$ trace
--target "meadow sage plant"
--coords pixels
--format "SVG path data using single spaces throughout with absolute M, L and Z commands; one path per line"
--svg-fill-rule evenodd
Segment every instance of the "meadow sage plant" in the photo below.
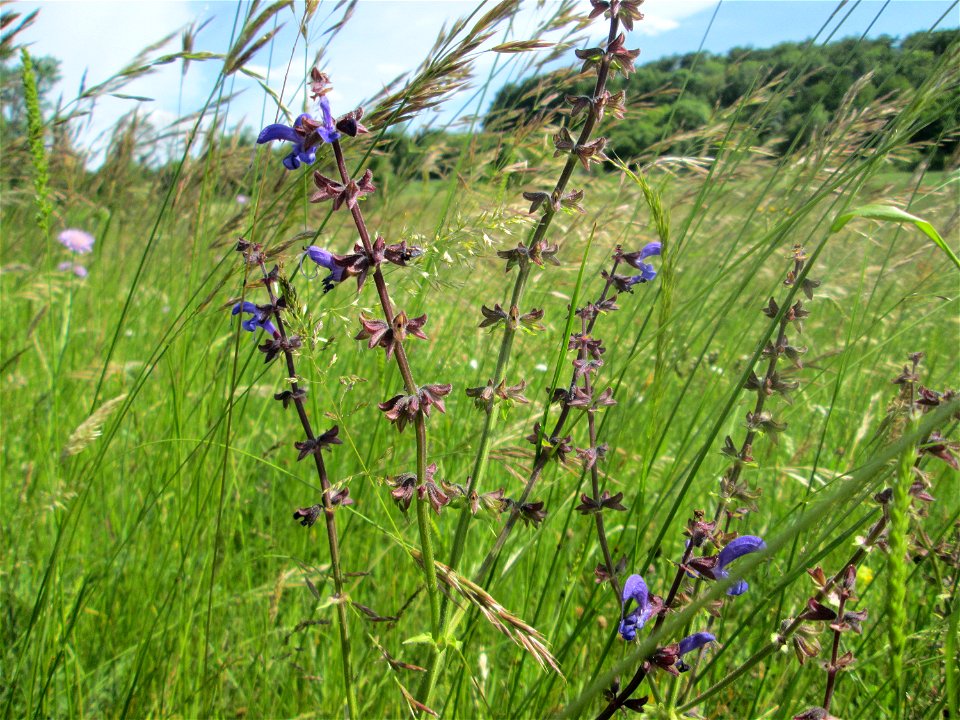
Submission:
M 252 333 L 262 331 L 266 336 L 265 341 L 257 347 L 264 355 L 267 363 L 282 355 L 285 362 L 285 376 L 290 387 L 273 396 L 285 408 L 294 405 L 305 438 L 294 443 L 298 462 L 312 456 L 322 490 L 321 502 L 295 511 L 292 516 L 304 526 L 311 526 L 323 515 L 325 524 L 335 592 L 345 693 L 350 714 L 355 717 L 357 706 L 353 683 L 353 672 L 347 616 L 344 594 L 344 573 L 341 560 L 335 514 L 337 507 L 351 504 L 348 488 L 334 488 L 329 479 L 321 452 L 343 442 L 338 438 L 339 428 L 335 425 L 317 435 L 308 417 L 304 402 L 308 394 L 301 385 L 296 368 L 295 353 L 302 345 L 298 335 L 289 334 L 282 313 L 288 307 L 286 297 L 277 295 L 275 288 L 281 281 L 279 267 L 275 266 L 268 271 L 265 253 L 261 245 L 241 239 L 236 245 L 245 260 L 245 281 L 247 269 L 253 268 L 260 276 L 257 283 L 267 291 L 268 301 L 259 305 L 244 299 L 233 305 L 231 315 L 245 314 L 251 316 L 241 322 L 242 329 Z
M 552 190 L 526 190 L 522 197 L 530 203 L 529 213 L 541 213 L 527 242 L 510 249 L 497 252 L 506 262 L 506 271 L 517 270 L 508 308 L 504 309 L 505 319 L 530 316 L 520 310 L 528 278 L 534 267 L 544 268 L 546 263 L 557 264 L 558 246 L 547 241 L 547 234 L 556 216 L 568 212 L 583 213 L 584 189 L 568 190 L 568 185 L 578 163 L 589 173 L 591 165 L 605 161 L 603 137 L 591 139 L 594 131 L 605 116 L 621 120 L 625 114 L 625 95 L 623 91 L 611 93 L 607 86 L 611 77 L 619 72 L 625 77 L 631 73 L 639 50 L 628 51 L 624 48 L 625 36 L 620 27 L 632 29 L 635 21 L 642 19 L 639 7 L 643 0 L 591 0 L 590 20 L 603 15 L 608 21 L 606 42 L 601 46 L 576 51 L 576 56 L 583 61 L 583 71 L 597 72 L 593 91 L 588 95 L 567 95 L 565 101 L 571 106 L 569 126 L 561 127 L 553 137 L 555 157 L 565 156 L 566 160 Z M 510 385 L 506 379 L 513 343 L 521 324 L 511 320 L 503 323 L 495 370 L 485 387 L 471 392 L 485 414 L 466 491 L 469 497 L 476 495 L 485 478 L 497 414 L 493 410 L 498 397 L 493 389 L 501 389 L 502 400 L 512 401 L 505 388 L 523 388 L 527 382 L 522 379 Z M 564 458 L 567 449 L 558 432 L 545 436 L 535 429 L 537 452 L 534 467 L 519 500 L 509 503 L 510 515 L 492 550 L 488 553 L 475 576 L 481 583 L 518 518 L 535 524 L 544 517 L 543 501 L 529 501 L 529 495 L 549 457 Z M 470 513 L 462 511 L 452 545 L 449 566 L 456 570 L 465 546 L 471 518 Z M 582 115 L 583 120 L 578 129 L 573 126 Z M 543 440 L 550 442 L 550 449 L 544 449 Z
M 800 383 L 780 371 L 778 365 L 781 357 L 789 358 L 795 370 L 803 367 L 801 358 L 807 349 L 790 344 L 788 330 L 793 326 L 799 334 L 809 313 L 800 300 L 783 308 L 771 297 L 761 312 L 777 325 L 775 339 L 766 343 L 761 356 L 768 361 L 762 379 L 752 369 L 743 388 L 757 393 L 753 409 L 746 414 L 746 434 L 739 448 L 727 435 L 721 452 L 733 461 L 721 477 L 719 500 L 712 520 L 707 520 L 704 511 L 696 511 L 687 524 L 684 550 L 671 586 L 658 611 L 654 632 L 658 631 L 667 613 L 687 595 L 681 591 L 685 575 L 710 580 L 730 580 L 729 564 L 746 555 L 763 550 L 767 547 L 762 537 L 752 535 L 737 536 L 731 529 L 732 522 L 755 510 L 759 490 L 748 485 L 742 478 L 743 469 L 754 466 L 753 446 L 758 436 L 766 435 L 777 445 L 779 434 L 787 429 L 786 423 L 779 421 L 767 407 L 767 400 L 776 393 L 790 403 L 790 393 L 798 389 Z M 809 301 L 820 282 L 809 278 L 805 269 L 807 255 L 799 244 L 790 253 L 790 266 L 783 281 L 790 298 L 799 289 Z M 608 705 L 598 718 L 607 719 L 629 700 L 653 666 L 654 653 L 643 662 L 625 687 L 608 693 Z M 733 598 L 748 591 L 748 582 L 734 575 L 735 580 L 725 592 Z M 721 548 L 717 554 L 694 556 L 697 549 L 705 545 Z M 693 670 L 687 689 L 693 685 L 699 659 L 684 667 Z M 719 609 L 714 609 L 707 623 L 707 632 L 712 629 L 714 618 Z M 633 260 L 634 266 L 643 265 L 643 250 Z M 731 509 L 731 501 L 743 503 Z
M 332 145 L 339 179 L 332 179 L 318 172 L 314 173 L 315 192 L 309 200 L 314 203 L 332 201 L 333 210 L 347 209 L 360 238 L 352 253 L 340 255 L 313 246 L 305 252 L 311 260 L 331 271 L 324 281 L 325 290 L 348 277 L 356 277 L 358 293 L 362 289 L 367 275 L 372 273 L 383 318 L 359 315 L 360 331 L 355 339 L 367 341 L 368 349 L 382 347 L 388 360 L 395 359 L 403 384 L 403 390 L 378 404 L 385 417 L 402 433 L 407 424 L 414 425 L 416 446 L 416 510 L 421 542 L 423 572 L 430 606 L 432 643 L 431 660 L 418 707 L 428 707 L 442 651 L 440 631 L 440 594 L 434 562 L 432 531 L 427 511 L 432 508 L 437 514 L 450 500 L 434 483 L 436 464 L 427 464 L 428 452 L 426 422 L 432 408 L 445 412 L 443 400 L 453 386 L 441 383 L 417 384 L 407 356 L 408 338 L 426 339 L 427 314 L 412 318 L 394 306 L 382 273 L 381 263 L 390 262 L 402 266 L 420 250 L 400 244 L 388 246 L 381 236 L 371 237 L 358 201 L 376 190 L 370 169 L 366 170 L 358 181 L 350 177 L 340 141 L 343 136 L 354 137 L 367 129 L 359 122 L 364 112 L 359 108 L 334 122 L 326 96 L 332 88 L 326 75 L 315 69 L 311 73 L 310 87 L 313 99 L 320 104 L 322 121 L 302 115 L 292 127 L 273 125 L 265 129 L 259 140 L 283 139 L 294 143 L 294 150 L 284 161 L 285 168 L 294 169 L 302 162 L 313 162 L 313 150 L 320 142 Z

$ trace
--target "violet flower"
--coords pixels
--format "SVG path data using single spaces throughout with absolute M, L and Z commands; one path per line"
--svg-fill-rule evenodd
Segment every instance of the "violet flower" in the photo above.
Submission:
M 719 552 L 713 572 L 715 579 L 723 579 L 729 577 L 729 572 L 725 569 L 729 563 L 747 554 L 766 549 L 766 545 L 762 538 L 756 536 L 744 535 L 736 538 L 730 542 Z M 749 587 L 746 581 L 740 579 L 727 590 L 727 595 L 736 596 L 743 594 Z
M 621 620 L 618 631 L 624 640 L 631 641 L 635 639 L 637 630 L 641 629 L 650 618 L 661 609 L 662 604 L 658 596 L 651 596 L 642 576 L 635 574 L 628 577 L 624 585 L 622 593 L 623 604 L 621 614 Z M 629 613 L 627 611 L 633 601 L 638 606 Z
M 340 134 L 336 129 L 329 105 L 329 101 L 325 97 L 321 97 L 319 101 L 322 117 L 322 121 L 315 120 L 308 114 L 301 114 L 294 122 L 293 127 L 281 124 L 271 124 L 263 129 L 257 139 L 257 143 L 261 144 L 275 140 L 291 142 L 293 146 L 291 153 L 283 159 L 284 166 L 291 171 L 297 169 L 301 163 L 312 164 L 316 159 L 316 153 L 313 147 L 305 147 L 305 142 L 315 132 L 324 142 L 332 143 L 340 139 Z
M 72 228 L 68 228 L 59 233 L 57 240 L 65 247 L 72 252 L 79 254 L 86 254 L 92 251 L 95 239 L 90 233 L 79 229 Z
M 245 301 L 234 305 L 231 314 L 236 315 L 241 312 L 249 313 L 253 316 L 242 322 L 241 326 L 245 331 L 254 332 L 260 327 L 273 336 L 279 336 L 277 329 L 269 319 L 257 305 L 249 301 Z
M 638 261 L 637 266 L 641 271 L 638 275 L 630 276 L 628 280 L 630 286 L 640 283 L 649 282 L 656 278 L 657 272 L 653 266 Z
M 343 280 L 345 276 L 345 268 L 337 263 L 337 256 L 323 248 L 312 245 L 306 248 L 306 256 L 316 264 L 330 270 L 330 273 L 322 280 L 324 292 L 329 292 L 335 285 Z
M 678 655 L 681 656 L 687 653 L 702 648 L 705 644 L 716 641 L 715 636 L 707 632 L 698 632 L 686 637 L 679 642 L 679 650 Z
M 662 244 L 658 241 L 652 241 L 644 246 L 641 250 L 630 253 L 626 253 L 622 256 L 624 261 L 628 264 L 641 271 L 639 275 L 629 277 L 631 285 L 643 282 L 651 281 L 656 277 L 657 273 L 654 267 L 647 263 L 643 262 L 646 258 L 661 255 L 662 249 Z
M 680 659 L 683 655 L 693 651 L 698 650 L 707 644 L 716 641 L 715 636 L 708 632 L 697 632 L 682 639 L 678 644 L 677 662 L 676 667 L 679 672 L 684 672 L 690 668 Z

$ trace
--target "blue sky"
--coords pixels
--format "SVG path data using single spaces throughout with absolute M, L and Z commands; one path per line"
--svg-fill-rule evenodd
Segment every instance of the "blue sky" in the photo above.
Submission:
M 23 34 L 34 54 L 58 56 L 63 62 L 63 80 L 58 90 L 67 101 L 75 96 L 84 72 L 89 87 L 124 66 L 141 48 L 193 22 L 211 21 L 196 39 L 195 50 L 226 51 L 238 3 L 223 1 L 140 0 L 136 1 L 16 2 L 21 11 L 41 9 L 36 23 Z M 706 50 L 720 53 L 736 46 L 766 47 L 787 40 L 800 41 L 815 35 L 841 2 L 814 0 L 725 0 L 718 5 L 717 0 L 647 0 L 642 9 L 646 15 L 630 36 L 628 46 L 642 48 L 641 61 L 696 50 L 702 41 Z M 362 0 L 348 26 L 325 51 L 327 67 L 336 88 L 331 100 L 341 112 L 362 101 L 402 72 L 414 69 L 430 48 L 441 26 L 472 11 L 476 3 L 456 0 Z M 941 29 L 958 26 L 958 4 L 950 0 L 863 0 L 846 4 L 829 25 L 836 37 L 886 34 L 898 37 L 931 27 L 942 15 Z M 182 87 L 179 66 L 174 64 L 129 86 L 123 92 L 155 98 L 143 106 L 158 127 L 202 106 L 219 68 L 215 62 L 193 64 Z M 262 74 L 271 88 L 280 91 L 292 47 L 293 60 L 288 91 L 301 81 L 304 67 L 324 45 L 335 1 L 322 0 L 305 43 L 295 32 L 303 4 L 278 16 L 285 26 L 274 42 L 272 68 L 267 47 L 252 59 L 247 67 Z M 273 120 L 277 109 L 255 81 L 239 77 L 233 90 L 242 91 L 231 107 L 230 123 L 256 126 Z M 97 148 L 108 140 L 108 130 L 120 115 L 132 109 L 131 101 L 109 98 L 100 101 L 82 140 Z M 527 37 L 539 9 L 530 1 L 517 22 L 515 37 Z M 493 53 L 482 53 L 477 60 L 478 72 L 484 76 L 493 63 Z M 302 92 L 284 94 L 284 100 L 296 111 L 303 106 Z M 465 93 L 451 103 L 440 120 L 449 119 L 469 96 Z M 168 51 L 179 50 L 179 39 L 174 39 Z

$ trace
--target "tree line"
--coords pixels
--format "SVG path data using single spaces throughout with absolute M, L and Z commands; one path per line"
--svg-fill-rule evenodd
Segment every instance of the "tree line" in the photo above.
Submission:
M 774 107 L 756 103 L 744 106 L 742 120 L 763 119 L 754 126 L 761 142 L 768 142 L 780 153 L 804 144 L 829 122 L 852 86 L 869 74 L 850 101 L 857 108 L 919 87 L 939 60 L 960 40 L 960 29 L 913 33 L 899 41 L 886 35 L 872 39 L 851 38 L 815 46 L 811 43 L 785 42 L 766 49 L 734 48 L 723 54 L 705 52 L 674 55 L 644 64 L 621 84 L 631 104 L 627 122 L 617 124 L 610 130 L 608 147 L 621 158 L 632 159 L 655 147 L 658 153 L 685 154 L 697 151 L 698 137 L 696 131 L 767 84 L 779 80 L 780 91 L 772 92 Z M 564 103 L 563 95 L 552 93 L 550 77 L 540 75 L 501 88 L 487 113 L 486 126 L 492 129 L 546 108 L 559 109 Z M 941 97 L 935 118 L 912 140 L 934 142 L 934 166 L 939 168 L 957 147 L 957 129 L 960 125 L 960 92 Z M 579 82 L 574 94 L 590 94 L 589 80 Z

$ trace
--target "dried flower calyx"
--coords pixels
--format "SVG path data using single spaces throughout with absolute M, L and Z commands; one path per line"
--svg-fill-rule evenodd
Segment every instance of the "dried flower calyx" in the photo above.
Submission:
M 607 141 L 603 136 L 584 143 L 579 143 L 574 140 L 565 126 L 553 138 L 555 150 L 554 157 L 558 156 L 564 153 L 573 153 L 587 171 L 591 170 L 589 164 L 609 160 L 603 152 Z
M 544 502 L 540 501 L 533 502 L 529 502 L 521 504 L 509 498 L 503 498 L 502 503 L 502 511 L 514 510 L 518 513 L 521 520 L 527 525 L 539 526 L 546 517 L 547 512 L 544 508 Z
M 438 485 L 434 479 L 437 469 L 437 464 L 433 463 L 426 467 L 423 482 L 418 483 L 417 475 L 412 473 L 404 473 L 392 479 L 388 479 L 387 484 L 392 487 L 391 494 L 395 502 L 402 512 L 406 513 L 415 494 L 422 500 L 428 502 L 435 512 L 439 515 L 442 508 L 451 502 L 451 497 Z M 441 481 L 443 488 L 450 487 Z
M 302 526 L 306 527 L 310 527 L 315 524 L 319 516 L 323 509 L 319 503 L 311 506 L 299 508 L 293 513 L 293 518 L 299 521 Z
M 707 541 L 716 544 L 718 541 L 717 523 L 710 521 L 706 521 L 704 512 L 701 510 L 695 510 L 692 518 L 688 520 L 686 527 L 683 534 L 689 538 L 690 542 L 693 547 L 701 547 Z
M 307 392 L 298 386 L 295 390 L 291 389 L 285 390 L 274 395 L 275 400 L 282 402 L 284 410 L 292 403 L 301 402 L 307 397 Z
M 579 448 L 575 451 L 583 464 L 584 468 L 588 470 L 593 468 L 596 464 L 598 460 L 604 459 L 608 450 L 608 446 L 605 442 L 596 447 L 586 448 Z M 620 496 L 622 499 L 622 492 Z
M 555 244 L 551 245 L 540 239 L 533 247 L 529 248 L 521 242 L 516 248 L 505 251 L 497 251 L 498 257 L 507 260 L 506 273 L 514 267 L 530 260 L 543 268 L 545 261 L 556 265 L 560 264 L 556 257 L 559 247 Z
M 554 436 L 547 438 L 538 421 L 534 426 L 532 433 L 526 437 L 527 441 L 534 445 L 541 444 L 543 450 L 547 452 L 552 452 L 552 458 L 562 463 L 566 463 L 566 456 L 574 450 L 572 443 L 572 437 L 568 435 L 564 437 Z
M 744 389 L 752 391 L 756 391 L 768 396 L 778 393 L 788 402 L 792 402 L 789 393 L 796 390 L 799 386 L 799 381 L 795 380 L 786 380 L 776 371 L 762 379 L 752 370 L 744 385 Z
M 501 380 L 500 385 L 494 386 L 491 378 L 485 386 L 480 386 L 466 389 L 466 395 L 473 398 L 477 409 L 490 409 L 495 402 L 504 401 L 510 404 L 514 403 L 525 404 L 529 403 L 529 399 L 524 396 L 523 392 L 526 387 L 526 381 L 522 380 L 515 385 L 507 386 L 505 380 Z
M 779 434 L 785 431 L 788 427 L 787 423 L 776 421 L 770 412 L 762 411 L 758 413 L 748 412 L 746 416 L 746 425 L 748 429 L 761 432 L 770 437 L 771 441 L 777 444 L 779 440 Z
M 625 91 L 621 90 L 613 95 L 608 90 L 604 90 L 600 95 L 595 97 L 582 95 L 578 96 L 572 95 L 565 96 L 566 102 L 572 106 L 570 111 L 571 117 L 575 117 L 589 108 L 595 115 L 598 122 L 602 120 L 607 110 L 617 119 L 623 119 L 626 113 L 625 102 Z
M 443 398 L 451 392 L 452 388 L 451 384 L 431 384 L 420 387 L 415 395 L 399 394 L 377 405 L 389 420 L 397 425 L 398 431 L 402 431 L 407 423 L 415 419 L 418 413 L 422 412 L 425 417 L 429 417 L 431 407 L 435 406 L 442 413 L 446 412 Z
M 425 474 L 424 481 L 417 488 L 418 497 L 422 500 L 426 500 L 434 510 L 436 514 L 440 514 L 441 508 L 450 503 L 450 497 L 442 491 L 433 480 L 437 470 L 436 464 L 431 464 L 425 470 Z
M 634 21 L 642 20 L 644 16 L 638 9 L 644 0 L 591 0 L 592 9 L 589 18 L 594 19 L 601 14 L 608 18 L 617 16 L 626 28 L 631 31 L 634 29 Z
M 584 207 L 580 204 L 584 196 L 584 190 L 577 190 L 560 195 L 539 191 L 522 193 L 523 198 L 531 202 L 529 213 L 534 213 L 542 206 L 545 212 L 558 212 L 564 209 L 572 210 L 581 214 L 585 213 Z
M 422 339 L 428 339 L 422 330 L 427 320 L 426 314 L 411 319 L 402 311 L 394 316 L 393 321 L 389 324 L 385 321 L 368 317 L 361 313 L 360 318 L 361 330 L 355 338 L 357 340 L 368 340 L 368 347 L 371 349 L 379 345 L 384 348 L 388 359 L 392 356 L 398 344 L 402 344 L 408 335 Z
M 339 431 L 339 427 L 335 425 L 328 430 L 315 438 L 308 438 L 307 440 L 295 443 L 295 448 L 299 451 L 297 461 L 302 460 L 309 455 L 315 455 L 328 448 L 333 445 L 338 445 L 342 444 L 342 440 L 338 438 Z
M 277 335 L 258 346 L 258 350 L 265 354 L 265 363 L 269 363 L 281 353 L 291 352 L 298 349 L 302 346 L 302 342 L 299 336 L 295 335 L 285 337 Z
M 319 190 L 309 199 L 312 204 L 332 199 L 334 211 L 346 204 L 349 209 L 355 208 L 360 198 L 374 192 L 376 188 L 372 180 L 372 172 L 368 169 L 361 178 L 359 182 L 351 179 L 348 183 L 344 184 L 325 176 L 318 172 L 314 172 L 314 181 Z
M 480 328 L 489 327 L 494 328 L 504 321 L 511 330 L 521 328 L 531 332 L 545 329 L 539 321 L 544 315 L 544 310 L 535 308 L 528 312 L 521 315 L 516 305 L 511 306 L 510 311 L 505 311 L 498 303 L 491 309 L 484 305 L 480 308 L 485 319 L 479 324 Z
M 238 239 L 235 247 L 236 251 L 241 252 L 247 264 L 254 265 L 258 265 L 266 260 L 265 254 L 263 253 L 262 244 L 248 241 L 242 237 Z
M 306 527 L 310 527 L 315 524 L 320 514 L 325 508 L 320 504 L 316 504 L 311 506 L 298 508 L 293 514 L 293 518 L 299 521 L 302 526 Z M 354 505 L 354 500 L 349 497 L 349 488 L 330 488 L 327 492 L 327 496 L 331 511 L 337 507 L 342 506 Z
M 592 498 L 585 494 L 581 494 L 581 503 L 574 509 L 582 515 L 587 515 L 599 513 L 606 509 L 617 511 L 627 511 L 626 507 L 619 502 L 623 499 L 623 493 L 621 492 L 611 495 L 608 491 L 604 490 L 601 494 L 600 498 L 596 499 Z
M 363 116 L 364 112 L 362 107 L 359 107 L 354 110 L 343 115 L 337 119 L 335 126 L 338 131 L 350 137 L 355 137 L 359 134 L 364 134 L 368 133 L 368 129 L 360 122 Z

